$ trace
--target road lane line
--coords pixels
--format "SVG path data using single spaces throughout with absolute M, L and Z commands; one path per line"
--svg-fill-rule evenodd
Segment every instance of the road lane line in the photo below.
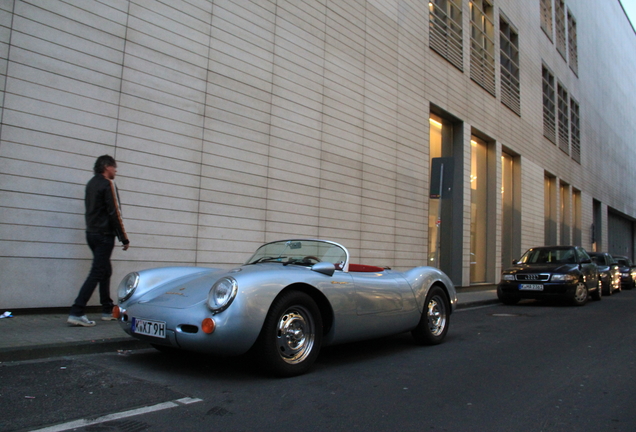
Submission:
M 202 399 L 186 397 L 178 400 L 166 402 L 154 405 L 107 415 L 95 418 L 89 418 L 77 420 L 57 425 L 30 431 L 33 432 L 59 432 L 77 428 L 89 426 L 110 421 L 168 409 L 203 401 Z

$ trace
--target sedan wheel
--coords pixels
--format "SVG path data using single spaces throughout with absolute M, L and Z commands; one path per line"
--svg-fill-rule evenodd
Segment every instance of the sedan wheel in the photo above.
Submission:
M 319 353 L 322 342 L 322 319 L 317 305 L 309 295 L 298 291 L 287 291 L 274 301 L 267 316 L 256 346 L 256 351 L 264 365 L 271 372 L 280 376 L 295 376 L 305 373 L 312 365 Z
M 430 290 L 426 298 L 425 309 L 422 314 L 419 324 L 412 332 L 412 334 L 417 343 L 425 345 L 433 345 L 441 343 L 445 337 L 448 331 L 450 315 L 450 305 L 445 291 L 440 286 L 433 286 Z
M 576 287 L 572 301 L 573 305 L 578 306 L 582 306 L 586 304 L 588 299 L 588 288 L 583 282 L 579 282 Z

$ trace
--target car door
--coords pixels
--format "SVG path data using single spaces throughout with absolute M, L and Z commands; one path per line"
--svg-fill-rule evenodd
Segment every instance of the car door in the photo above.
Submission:
M 591 258 L 583 248 L 577 248 L 577 255 L 582 273 L 586 282 L 588 289 L 593 289 L 597 287 L 599 278 L 598 273 L 598 268 Z

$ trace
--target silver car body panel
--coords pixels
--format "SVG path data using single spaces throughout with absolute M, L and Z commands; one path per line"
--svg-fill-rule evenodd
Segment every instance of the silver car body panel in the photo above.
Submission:
M 452 313 L 457 303 L 456 291 L 450 279 L 440 270 L 430 267 L 419 267 L 403 272 L 389 270 L 360 272 L 336 270 L 331 275 L 312 270 L 311 266 L 285 265 L 279 262 L 262 262 L 255 264 L 249 264 L 229 270 L 195 267 L 168 267 L 139 271 L 140 282 L 132 297 L 120 303 L 122 315 L 118 322 L 128 334 L 155 344 L 222 355 L 237 355 L 247 352 L 257 339 L 266 316 L 275 298 L 285 289 L 302 289 L 316 298 L 333 320 L 323 341 L 324 345 L 335 344 L 396 334 L 411 330 L 419 324 L 428 291 L 435 283 L 442 286 L 448 294 Z M 237 280 L 238 292 L 230 307 L 215 315 L 207 306 L 208 293 L 215 282 L 226 275 Z M 132 333 L 131 326 L 133 318 L 165 322 L 166 338 L 160 338 Z M 217 326 L 211 335 L 201 331 L 201 323 L 206 318 L 212 318 Z M 346 261 L 341 268 L 349 269 L 348 255 L 346 251 Z

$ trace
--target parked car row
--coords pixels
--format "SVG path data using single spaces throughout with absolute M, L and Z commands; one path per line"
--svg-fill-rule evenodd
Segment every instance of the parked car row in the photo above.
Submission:
M 581 306 L 587 303 L 588 299 L 601 300 L 603 295 L 610 295 L 624 288 L 633 289 L 636 279 L 636 268 L 628 257 L 619 257 L 620 261 L 608 253 L 589 253 L 580 246 L 544 246 L 530 249 L 510 267 L 503 271 L 501 280 L 497 287 L 498 298 L 505 304 L 512 305 L 523 299 L 560 299 L 565 300 L 576 306 Z

